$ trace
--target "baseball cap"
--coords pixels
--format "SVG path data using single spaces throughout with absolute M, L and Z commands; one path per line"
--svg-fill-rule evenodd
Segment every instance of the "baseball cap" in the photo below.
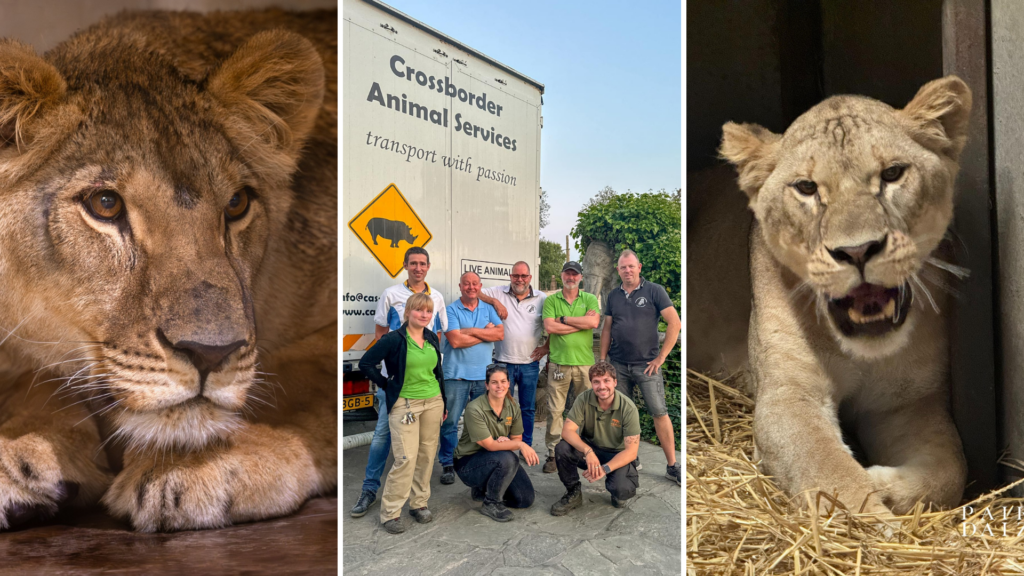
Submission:
M 569 270 L 573 270 L 579 274 L 583 273 L 581 265 L 577 262 L 573 261 L 569 261 L 564 264 L 562 268 L 562 272 Z

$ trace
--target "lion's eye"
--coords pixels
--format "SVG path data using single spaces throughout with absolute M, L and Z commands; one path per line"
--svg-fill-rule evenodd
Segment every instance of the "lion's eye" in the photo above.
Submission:
M 802 180 L 795 183 L 794 186 L 801 194 L 809 196 L 813 195 L 817 193 L 817 184 L 812 181 Z
M 225 210 L 226 217 L 228 221 L 238 220 L 246 214 L 249 207 L 250 200 L 251 188 L 246 187 L 234 194 L 229 201 Z
M 887 168 L 881 172 L 881 178 L 883 181 L 891 183 L 897 181 L 903 174 L 905 170 L 905 167 L 900 165 L 895 165 Z
M 91 214 L 96 218 L 101 220 L 108 221 L 116 219 L 122 215 L 124 210 L 124 204 L 122 199 L 119 194 L 111 190 L 101 190 L 92 193 L 86 200 L 85 204 Z

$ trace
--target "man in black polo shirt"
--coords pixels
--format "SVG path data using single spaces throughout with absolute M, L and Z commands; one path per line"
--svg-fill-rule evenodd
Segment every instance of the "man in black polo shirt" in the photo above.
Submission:
M 579 469 L 585 470 L 583 475 L 590 483 L 605 479 L 605 487 L 611 494 L 611 505 L 621 508 L 635 495 L 639 482 L 634 462 L 637 456 L 641 431 L 638 411 L 634 403 L 616 388 L 616 370 L 609 362 L 599 361 L 590 367 L 588 375 L 593 387 L 578 395 L 564 422 L 560 441 L 555 448 L 555 461 L 559 477 L 568 492 L 551 507 L 551 515 L 562 516 L 583 504 Z
M 646 406 L 653 419 L 656 433 L 667 460 L 666 477 L 681 485 L 681 470 L 676 458 L 673 425 L 666 409 L 664 382 L 660 369 L 676 343 L 682 326 L 679 317 L 663 286 L 646 280 L 640 275 L 641 265 L 635 253 L 628 249 L 623 251 L 618 260 L 618 272 L 623 284 L 608 294 L 600 346 L 601 360 L 609 359 L 616 369 L 618 390 L 632 399 L 634 386 L 639 386 Z M 664 319 L 667 325 L 664 344 L 659 349 L 658 324 L 660 318 Z

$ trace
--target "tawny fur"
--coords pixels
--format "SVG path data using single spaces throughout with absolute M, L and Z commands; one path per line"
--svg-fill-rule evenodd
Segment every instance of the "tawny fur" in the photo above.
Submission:
M 958 156 L 965 143 L 972 95 L 960 79 L 949 77 L 928 83 L 902 111 L 865 97 L 831 97 L 799 117 L 781 136 L 754 125 L 725 124 L 720 152 L 736 169 L 754 219 L 735 210 L 714 209 L 717 200 L 706 200 L 690 224 L 688 270 L 691 309 L 721 307 L 750 312 L 748 324 L 735 313 L 730 325 L 699 323 L 709 315 L 697 314 L 689 322 L 691 366 L 704 370 L 740 369 L 748 359 L 757 393 L 753 435 L 762 467 L 803 503 L 802 492 L 820 490 L 837 495 L 850 510 L 881 514 L 908 512 L 919 500 L 932 506 L 954 507 L 961 498 L 967 471 L 960 440 L 948 411 L 946 291 L 926 279 L 943 273 L 926 260 L 945 257 L 940 246 L 952 217 Z M 844 336 L 824 308 L 828 299 L 841 297 L 863 282 L 892 287 L 910 282 L 916 299 L 903 327 L 881 336 Z M 854 265 L 834 259 L 826 249 L 857 245 L 887 237 L 884 250 L 868 262 L 861 273 Z M 907 166 L 900 180 L 883 186 L 879 174 L 895 162 Z M 847 423 L 868 466 L 859 464 L 839 425 Z M 793 183 L 802 180 L 817 182 L 817 194 L 801 194 Z M 746 229 L 749 233 L 749 284 L 744 270 Z M 718 356 L 700 342 L 711 341 L 724 353 Z M 723 263 L 722 249 L 730 249 L 734 259 Z M 748 357 L 737 351 L 745 337 Z
M 207 528 L 292 513 L 310 496 L 334 490 L 337 480 L 337 334 L 336 13 L 266 11 L 237 13 L 123 13 L 79 33 L 40 58 L 23 44 L 0 40 L 0 404 L 0 530 L 27 518 L 44 517 L 64 506 L 85 506 L 99 501 L 144 531 Z M 204 378 L 179 342 L 242 343 Z M 123 199 L 124 217 L 114 222 L 95 218 L 86 207 L 91 193 L 112 189 Z M 250 193 L 246 215 L 228 223 L 224 209 L 239 190 Z

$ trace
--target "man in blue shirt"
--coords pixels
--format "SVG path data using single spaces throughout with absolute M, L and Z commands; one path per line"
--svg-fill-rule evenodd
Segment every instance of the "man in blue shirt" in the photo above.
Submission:
M 485 377 L 487 366 L 492 363 L 493 342 L 504 339 L 504 327 L 494 307 L 479 300 L 481 281 L 477 273 L 467 272 L 461 276 L 459 285 L 461 297 L 446 308 L 448 324 L 445 334 L 443 367 L 448 418 L 442 423 L 440 434 L 439 460 L 443 468 L 441 479 L 441 484 L 452 484 L 455 480 L 453 461 L 454 451 L 458 443 L 457 424 L 467 403 L 471 400 L 485 393 Z

